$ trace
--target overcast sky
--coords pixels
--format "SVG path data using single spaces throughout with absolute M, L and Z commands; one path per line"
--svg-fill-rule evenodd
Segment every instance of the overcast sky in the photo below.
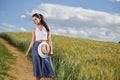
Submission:
M 44 0 L 44 3 L 43 1 L 35 0 L 19 0 L 21 1 L 15 0 L 11 0 L 13 1 L 7 0 L 1 0 L 0 3 L 0 18 L 1 16 L 0 23 L 0 32 L 6 32 L 10 31 L 14 32 L 19 31 L 27 31 L 31 32 L 32 30 L 32 28 L 36 27 L 32 20 L 32 14 L 37 13 L 35 12 L 40 13 L 44 15 L 45 19 L 49 26 L 51 26 L 53 34 L 64 35 L 82 38 L 92 39 L 96 40 L 107 41 L 117 42 L 120 41 L 120 17 L 120 0 L 58 0 L 60 1 L 52 0 Z

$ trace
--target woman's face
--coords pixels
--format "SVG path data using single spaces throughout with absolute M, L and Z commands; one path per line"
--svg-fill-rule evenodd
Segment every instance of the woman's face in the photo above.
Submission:
M 41 18 L 40 19 L 34 16 L 33 19 L 34 22 L 37 26 L 40 22 Z

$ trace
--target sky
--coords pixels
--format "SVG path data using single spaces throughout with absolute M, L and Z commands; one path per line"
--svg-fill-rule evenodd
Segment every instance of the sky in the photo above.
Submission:
M 120 41 L 120 9 L 120 0 L 0 0 L 0 32 L 21 32 L 19 31 L 25 32 L 23 31 L 31 32 L 33 28 L 37 27 L 34 23 L 31 16 L 33 15 L 31 14 L 38 13 L 43 14 L 44 18 L 47 23 L 51 28 L 51 30 L 52 34 L 70 36 L 80 38 L 84 38 L 89 39 L 103 41 L 117 42 Z

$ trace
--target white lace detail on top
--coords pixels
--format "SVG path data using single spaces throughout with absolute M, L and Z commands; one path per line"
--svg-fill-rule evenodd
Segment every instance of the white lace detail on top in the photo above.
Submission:
M 36 41 L 39 40 L 47 40 L 47 31 L 44 26 L 41 31 L 40 31 L 38 27 L 36 27 L 36 33 L 35 31 L 36 37 Z

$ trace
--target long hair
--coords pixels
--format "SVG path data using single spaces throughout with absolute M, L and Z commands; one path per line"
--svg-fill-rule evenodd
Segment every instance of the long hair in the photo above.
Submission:
M 44 19 L 43 15 L 41 14 L 36 13 L 32 15 L 32 17 L 36 17 L 40 19 L 41 18 L 40 24 L 41 23 L 46 29 L 48 33 L 50 31 L 47 24 Z

